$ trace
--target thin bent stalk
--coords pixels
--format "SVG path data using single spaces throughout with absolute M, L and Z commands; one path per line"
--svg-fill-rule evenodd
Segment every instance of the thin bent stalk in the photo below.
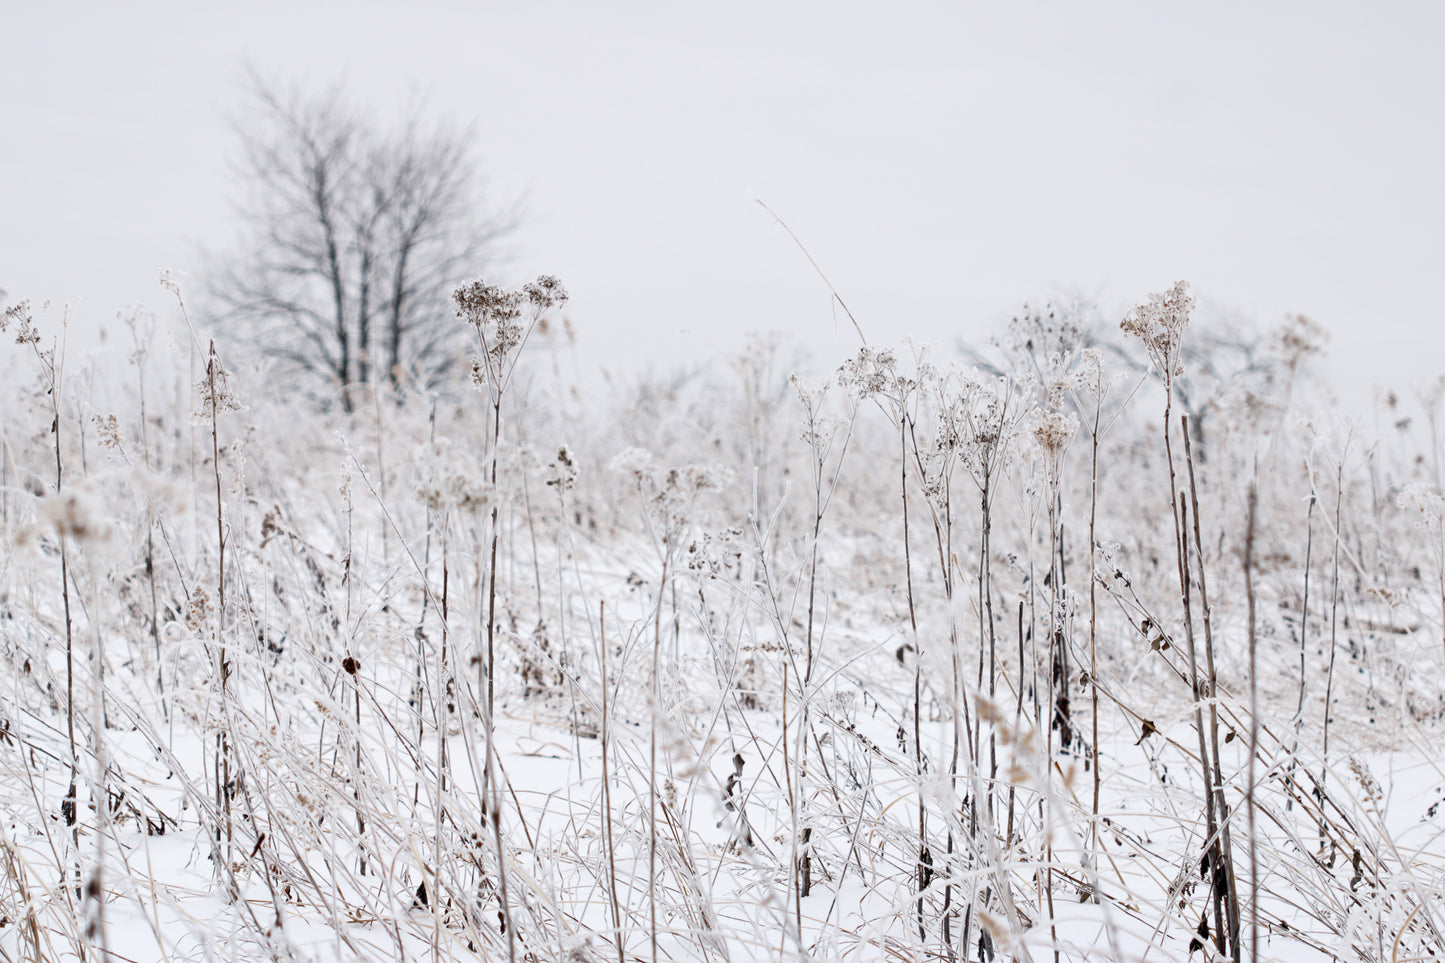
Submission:
M 1219 841 L 1228 889 L 1228 924 L 1230 928 L 1230 940 L 1237 961 L 1240 954 L 1240 931 L 1239 904 L 1229 822 L 1229 810 L 1224 791 L 1219 736 L 1218 703 L 1215 697 L 1218 686 L 1212 631 L 1212 610 L 1209 603 L 1201 531 L 1199 504 L 1187 415 L 1181 415 L 1181 431 L 1185 444 L 1187 473 L 1189 480 L 1194 542 L 1205 643 L 1206 668 L 1210 698 L 1209 703 L 1210 735 L 1213 772 L 1213 788 L 1216 798 L 1215 805 L 1222 830 Z

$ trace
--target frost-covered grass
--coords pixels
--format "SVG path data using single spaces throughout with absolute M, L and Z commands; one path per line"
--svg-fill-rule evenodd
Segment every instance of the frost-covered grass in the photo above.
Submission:
M 578 363 L 556 324 L 561 290 L 544 286 L 518 294 L 471 286 L 462 303 L 479 341 L 471 384 L 396 396 L 355 389 L 352 415 L 300 409 L 256 371 L 226 369 L 178 315 L 171 344 L 138 319 L 131 365 L 102 372 L 51 354 L 60 319 L 13 311 L 1 433 L 0 959 L 505 959 L 1183 960 L 1187 958 L 1310 960 L 1414 960 L 1444 951 L 1442 891 L 1442 520 L 1433 398 L 1383 404 L 1380 428 L 1346 424 L 1315 403 L 1306 371 L 1318 334 L 1294 319 L 1231 369 L 1228 346 L 1191 356 L 1187 292 L 1177 287 L 1127 316 L 1132 343 L 1093 334 L 1067 311 L 1025 313 L 1006 330 L 986 372 L 894 345 L 807 366 L 787 363 L 776 339 L 758 338 L 727 364 L 581 396 L 564 373 Z

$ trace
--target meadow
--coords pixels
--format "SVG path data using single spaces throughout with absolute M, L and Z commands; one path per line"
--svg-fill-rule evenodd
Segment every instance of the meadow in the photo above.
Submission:
M 66 360 L 64 311 L 17 305 L 6 310 L 0 405 L 0 960 L 1014 961 L 1423 960 L 1445 955 L 1445 757 L 1445 498 L 1440 493 L 1440 390 L 1396 386 L 1366 423 L 1340 417 L 1311 371 L 1325 337 L 1304 317 L 1223 338 L 1180 283 L 1117 317 L 1073 304 L 1024 309 L 978 350 L 860 340 L 849 358 L 799 357 L 779 336 L 757 335 L 735 356 L 603 382 L 582 377 L 563 284 L 546 276 L 514 291 L 477 282 L 458 289 L 454 306 L 475 347 L 443 385 L 349 388 L 350 408 L 316 406 L 210 342 L 169 274 L 173 316 L 130 315 L 101 361 Z

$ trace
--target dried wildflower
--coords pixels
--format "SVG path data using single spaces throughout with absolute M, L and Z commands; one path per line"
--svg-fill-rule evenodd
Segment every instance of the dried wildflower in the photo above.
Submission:
M 510 292 L 496 285 L 477 280 L 459 286 L 452 295 L 457 317 L 473 327 L 483 348 L 483 356 L 473 361 L 472 376 L 478 386 L 494 385 L 509 364 L 511 357 L 524 341 L 525 335 L 521 320 L 524 297 L 523 292 Z
M 1353 755 L 1347 759 L 1347 764 L 1359 783 L 1361 800 L 1365 805 L 1367 809 L 1379 813 L 1385 798 L 1385 794 L 1378 780 L 1366 765 Z
M 209 421 L 221 412 L 238 412 L 247 410 L 235 394 L 231 387 L 228 373 L 216 355 L 212 354 L 208 364 L 209 369 L 207 378 L 196 383 L 195 388 L 200 397 L 200 407 L 192 414 L 197 421 Z
M 113 531 L 108 514 L 100 500 L 88 486 L 68 487 L 65 491 L 41 499 L 35 508 L 41 524 L 63 537 L 81 543 L 104 543 L 112 539 Z
M 900 374 L 893 351 L 863 346 L 856 357 L 846 362 L 839 370 L 837 382 L 859 400 L 877 396 L 898 402 L 917 386 L 917 382 Z
M 521 293 L 508 291 L 498 285 L 489 284 L 479 279 L 460 285 L 453 293 L 453 300 L 457 307 L 457 316 L 475 326 L 515 320 L 520 317 L 523 298 Z
M 1445 497 L 1431 485 L 1416 482 L 1406 485 L 1397 497 L 1397 505 L 1401 510 L 1413 515 L 1417 526 L 1427 530 L 1436 530 L 1445 519 Z
M 1033 438 L 1047 456 L 1056 457 L 1067 448 L 1078 428 L 1078 419 L 1074 414 L 1064 412 L 1058 409 L 1050 409 L 1039 415 L 1033 428 Z
M 1299 314 L 1293 314 L 1288 316 L 1284 324 L 1273 333 L 1271 346 L 1274 352 L 1285 361 L 1290 368 L 1297 367 L 1303 357 L 1321 352 L 1328 339 L 1328 334 L 1323 327 L 1306 316 Z
M 1085 311 L 1077 305 L 1061 308 L 1047 302 L 1041 310 L 1026 303 L 1019 314 L 1012 317 L 1001 335 L 992 340 L 1008 361 L 1008 367 L 1021 382 L 1026 379 L 1041 384 L 1048 393 L 1067 375 L 1088 335 L 1086 325 L 1080 321 Z M 1049 404 L 1057 404 L 1052 398 Z
M 954 376 L 957 385 L 953 398 L 943 405 L 952 432 L 956 434 L 960 461 L 980 488 L 988 487 L 1004 466 L 1027 410 L 1021 385 L 1004 377 L 982 381 L 975 372 L 965 376 Z
M 9 324 L 13 322 L 17 327 L 16 343 L 21 345 L 38 343 L 40 339 L 39 333 L 35 329 L 28 299 L 6 308 L 3 317 L 0 317 L 0 332 L 5 331 Z
M 730 470 L 717 466 L 690 464 L 679 468 L 670 469 L 665 476 L 664 483 L 667 488 L 675 490 L 685 496 L 690 496 L 705 492 L 722 490 L 732 478 Z
M 651 480 L 657 469 L 652 453 L 648 450 L 637 447 L 631 447 L 619 453 L 609 460 L 608 466 L 611 470 L 631 476 L 635 482 L 640 484 L 646 480 Z
M 794 373 L 790 375 L 788 380 L 790 385 L 794 390 L 805 409 L 814 411 L 820 405 L 829 388 L 829 384 L 825 382 L 816 389 L 807 388 L 798 374 Z
M 418 447 L 415 458 L 419 471 L 417 491 L 430 510 L 437 511 L 456 510 L 475 515 L 481 515 L 490 510 L 498 500 L 498 493 L 469 458 L 453 452 L 450 438 L 439 437 Z
M 629 448 L 610 459 L 609 466 L 612 470 L 631 476 L 638 492 L 642 496 L 649 521 L 656 526 L 664 544 L 670 547 L 678 544 L 680 534 L 691 522 L 691 509 L 700 493 L 722 490 L 732 479 L 732 473 L 726 468 L 696 464 L 664 469 L 656 464 L 650 452 L 639 448 Z
M 1102 352 L 1096 348 L 1088 348 L 1081 351 L 1070 385 L 1071 390 L 1075 392 L 1084 392 L 1101 401 L 1115 382 L 1123 376 L 1109 374 L 1104 365 Z
M 452 295 L 457 317 L 473 327 L 481 348 L 481 355 L 473 360 L 471 375 L 474 386 L 489 393 L 494 406 L 498 405 L 521 349 L 546 312 L 567 302 L 568 294 L 558 278 L 544 275 L 517 291 L 508 291 L 498 285 L 476 280 L 460 285 Z
M 821 457 L 830 449 L 834 439 L 841 433 L 847 433 L 851 425 L 850 419 L 830 418 L 821 415 L 821 410 L 827 398 L 830 382 L 824 382 L 815 389 L 808 388 L 797 374 L 789 376 L 789 383 L 793 387 L 803 409 L 800 438 L 815 452 L 815 457 Z
M 159 282 L 162 287 L 179 297 L 181 292 L 178 279 L 173 271 L 168 268 L 160 269 L 159 276 Z
M 545 310 L 564 305 L 569 299 L 569 295 L 560 280 L 554 276 L 542 275 L 532 282 L 524 286 L 523 290 L 531 304 L 540 310 Z
M 548 464 L 549 474 L 545 484 L 555 487 L 561 492 L 570 491 L 574 486 L 578 471 L 574 459 L 567 446 L 563 445 L 558 448 L 554 460 Z
M 188 598 L 185 608 L 185 620 L 187 628 L 195 635 L 200 635 L 208 624 L 212 611 L 210 600 L 205 587 L 198 583 L 192 590 Z
M 1050 302 L 1041 309 L 1032 308 L 1025 302 L 1020 314 L 1011 318 L 1004 335 L 998 340 L 999 346 L 1015 354 L 1041 355 L 1048 357 L 1071 355 L 1084 340 L 1083 327 Z
M 1136 307 L 1127 314 L 1120 325 L 1124 332 L 1140 339 L 1151 361 L 1155 365 L 1166 385 L 1172 385 L 1173 379 L 1183 373 L 1181 358 L 1182 337 L 1195 301 L 1188 293 L 1188 283 L 1179 281 L 1165 293 L 1151 294 L 1147 303 Z
M 1047 405 L 1052 408 L 1059 408 L 1063 406 L 1065 393 L 1069 390 L 1071 382 L 1068 375 L 1066 362 L 1062 355 L 1054 354 L 1049 360 L 1048 368 L 1043 384 Z
M 114 413 L 105 416 L 95 415 L 93 419 L 97 432 L 99 443 L 104 448 L 118 450 L 123 447 L 118 420 Z
M 720 532 L 704 532 L 701 536 L 690 541 L 686 550 L 685 565 L 689 570 L 713 576 L 720 576 L 739 567 L 742 557 L 742 529 L 730 528 Z

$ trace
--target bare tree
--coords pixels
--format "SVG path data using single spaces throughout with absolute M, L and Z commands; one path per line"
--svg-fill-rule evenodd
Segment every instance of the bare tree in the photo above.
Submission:
M 471 131 L 427 124 L 416 106 L 394 126 L 381 129 L 345 102 L 339 87 L 315 96 L 253 78 L 249 87 L 251 110 L 235 125 L 241 146 L 237 170 L 246 185 L 236 205 L 247 231 L 238 254 L 226 259 L 214 285 L 218 321 L 233 339 L 253 346 L 318 402 L 352 409 L 352 386 L 432 382 L 458 358 L 465 332 L 454 321 L 447 299 L 454 286 L 482 269 L 500 239 L 516 227 L 516 210 L 488 214 L 483 206 Z

